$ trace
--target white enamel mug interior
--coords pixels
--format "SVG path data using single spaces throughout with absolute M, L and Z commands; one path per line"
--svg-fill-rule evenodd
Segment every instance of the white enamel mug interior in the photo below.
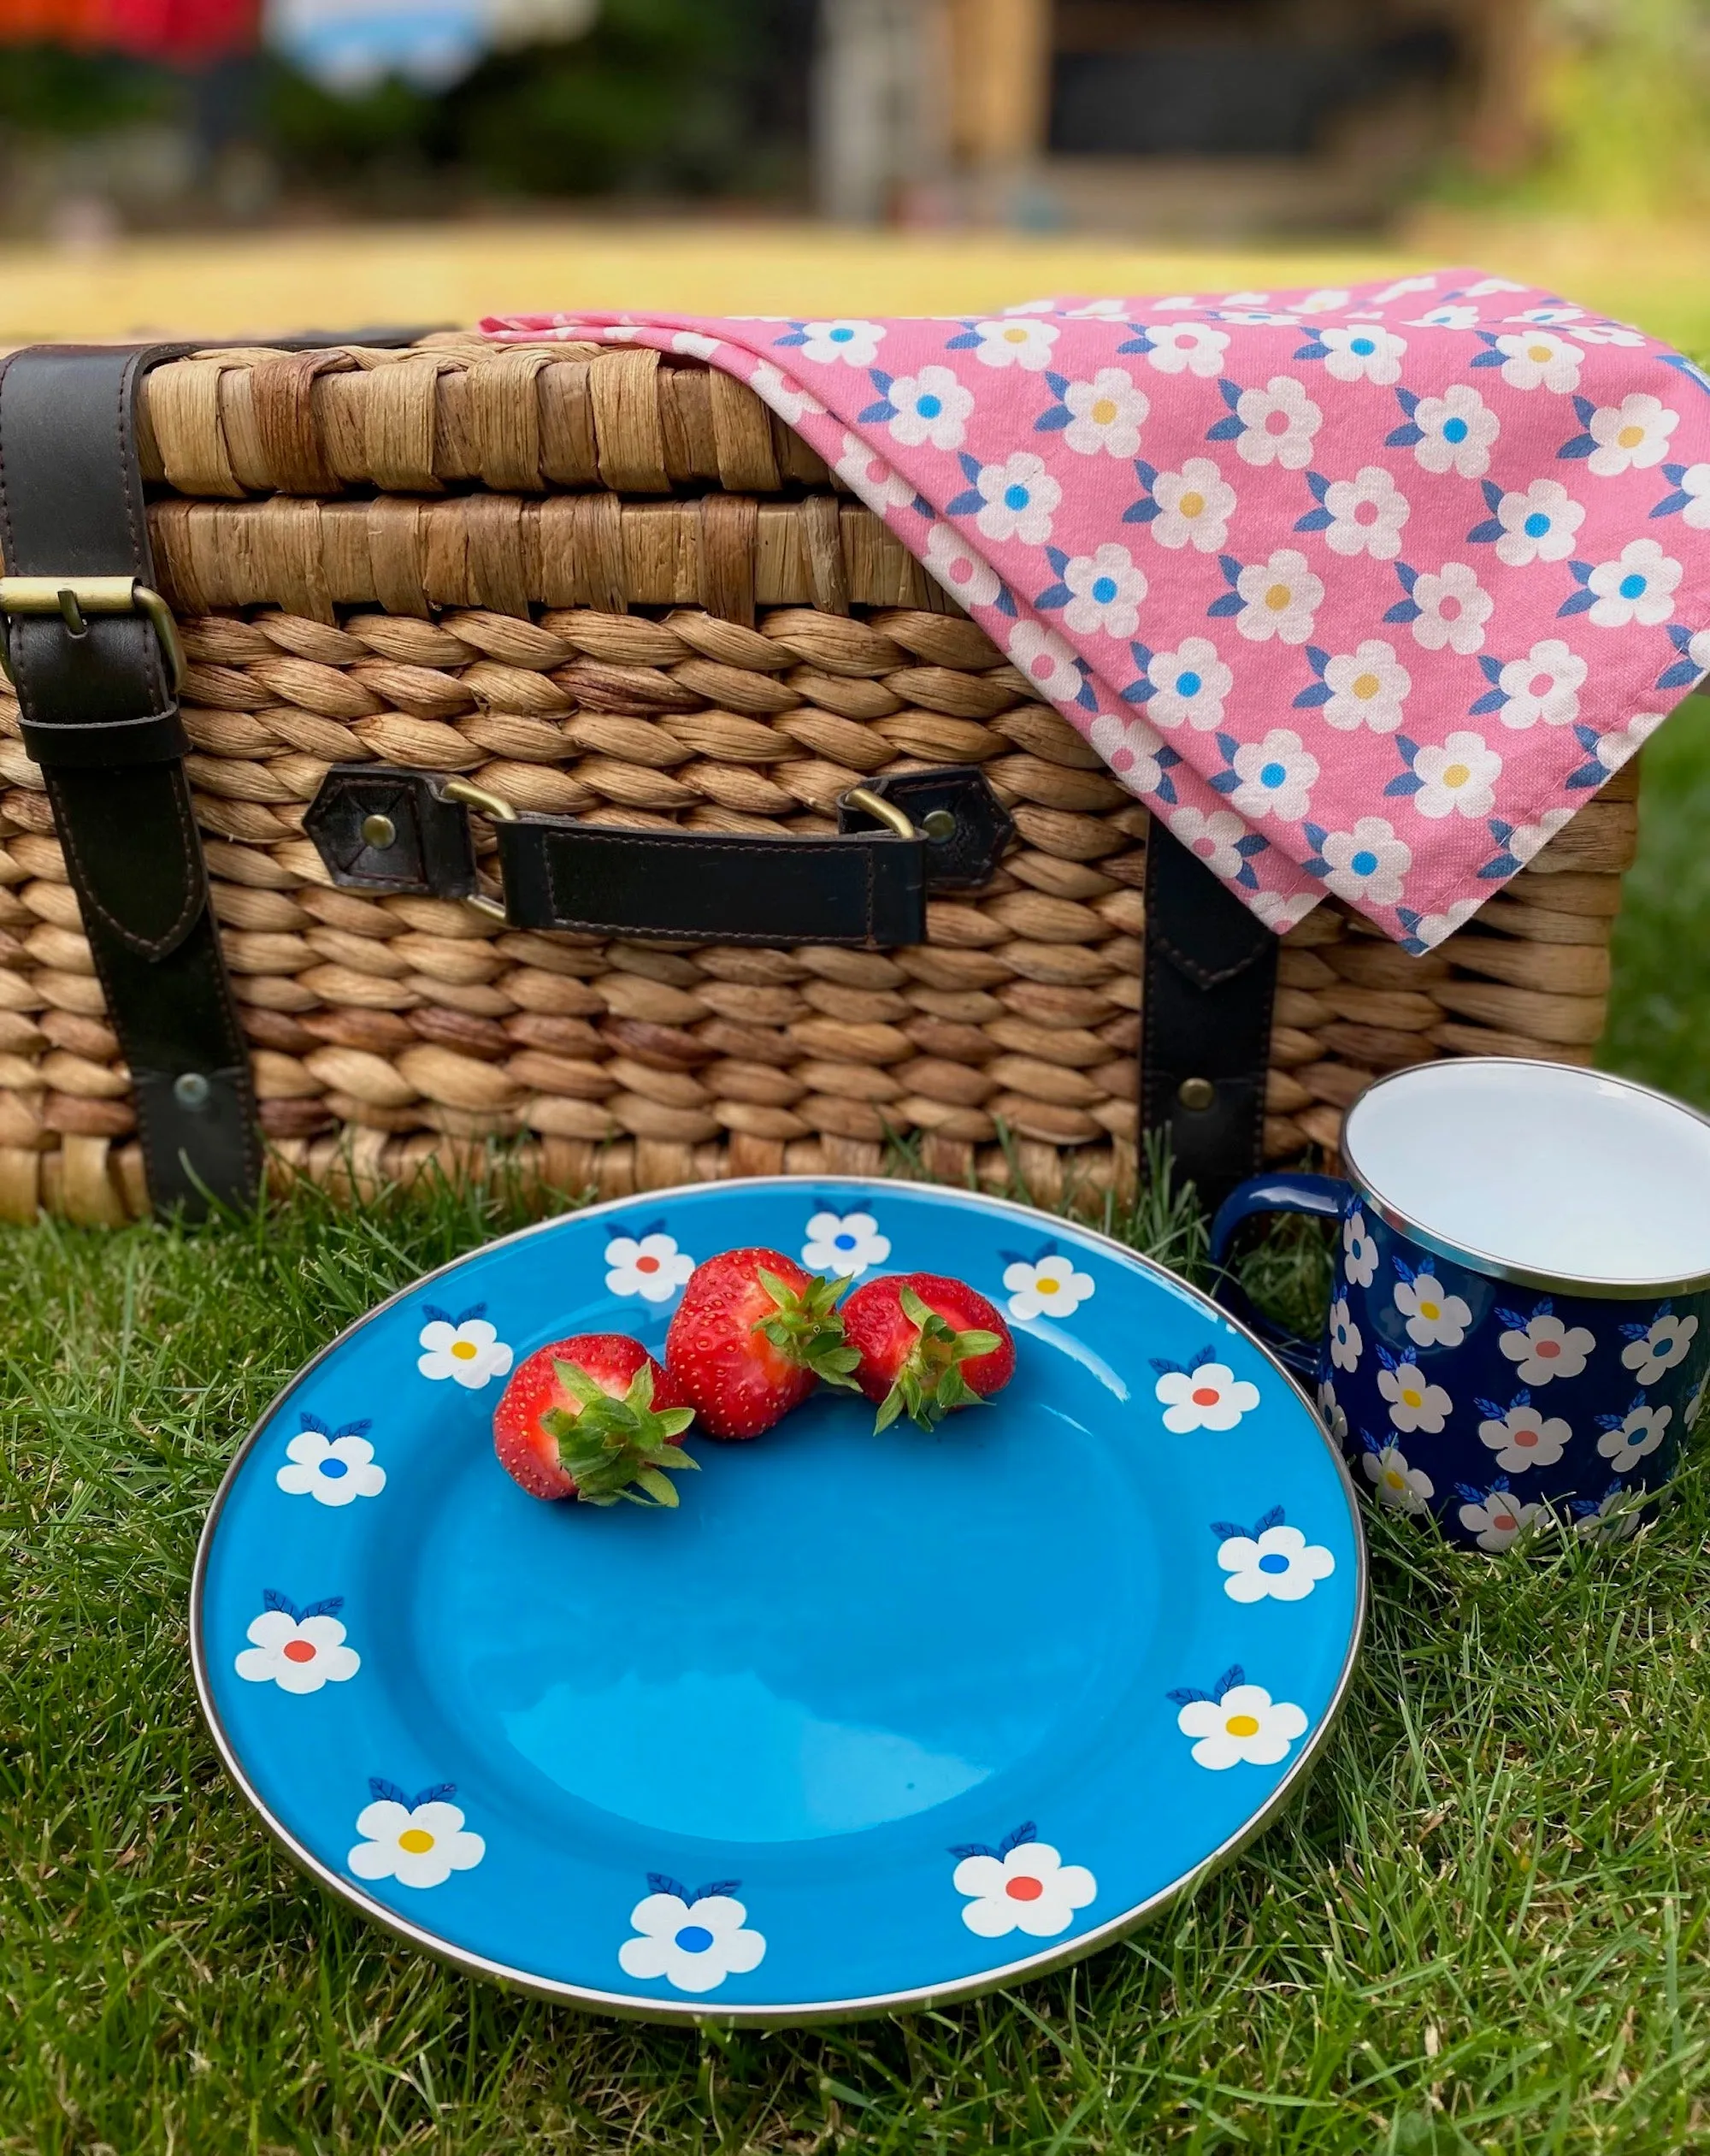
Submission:
M 1432 1250 L 1499 1278 L 1542 1289 L 1624 1297 L 1689 1291 L 1710 1285 L 1710 1120 L 1667 1096 L 1630 1081 L 1581 1067 L 1524 1060 L 1466 1057 L 1412 1066 L 1376 1083 L 1355 1102 L 1346 1120 L 1342 1152 L 1350 1176 L 1383 1220 Z

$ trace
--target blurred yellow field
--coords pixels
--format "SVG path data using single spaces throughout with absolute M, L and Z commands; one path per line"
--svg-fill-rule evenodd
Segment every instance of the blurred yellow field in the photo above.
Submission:
M 1710 345 L 1710 233 L 1686 227 L 1628 229 L 1438 217 L 1418 221 L 1397 244 L 1215 251 L 1130 247 L 1109 240 L 988 232 L 882 233 L 785 223 L 543 219 L 129 239 L 86 253 L 36 246 L 0 249 L 0 346 L 50 339 L 174 334 L 228 337 L 315 326 L 470 322 L 484 312 L 586 305 L 793 314 L 985 310 L 1050 292 L 1117 293 L 1277 286 L 1389 275 L 1402 268 L 1465 261 L 1554 287 L 1694 349 Z

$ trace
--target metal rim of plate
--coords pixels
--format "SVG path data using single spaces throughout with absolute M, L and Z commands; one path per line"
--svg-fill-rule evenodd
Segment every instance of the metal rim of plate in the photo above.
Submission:
M 209 1682 L 203 1629 L 205 1574 L 226 1499 L 256 1445 L 291 1392 L 351 1338 L 392 1308 L 480 1255 L 578 1222 L 634 1208 L 634 1197 L 612 1200 L 541 1220 L 473 1250 L 410 1282 L 347 1326 L 291 1376 L 251 1427 L 222 1477 L 198 1539 L 190 1591 L 190 1657 L 198 1703 L 222 1763 L 274 1840 L 300 1869 L 344 1902 L 405 1942 L 457 1968 L 530 1996 L 620 2018 L 657 2024 L 770 2029 L 810 2026 L 960 2003 L 1053 1973 L 1120 1940 L 1229 1864 L 1268 1828 L 1300 1792 L 1338 1728 L 1355 1672 L 1369 1611 L 1369 1559 L 1359 1496 L 1340 1449 L 1325 1430 L 1304 1387 L 1253 1332 L 1163 1265 L 1103 1232 L 1030 1206 L 941 1185 L 944 1197 L 1061 1232 L 1066 1229 L 1201 1303 L 1254 1348 L 1303 1406 L 1337 1474 L 1349 1507 L 1357 1560 L 1354 1605 L 1347 1648 L 1329 1706 L 1271 1794 L 1238 1831 L 1192 1869 L 1089 1933 L 995 1969 L 936 1986 L 805 2005 L 699 2007 L 557 1982 L 471 1952 L 398 1914 L 325 1864 L 285 1828 L 248 1775 L 222 1724 Z M 775 1188 L 789 1178 L 764 1177 L 670 1186 L 646 1195 L 662 1202 L 718 1191 Z M 813 1189 L 871 1195 L 874 1178 L 836 1177 L 815 1179 Z M 941 1186 L 907 1185 L 927 1195 Z

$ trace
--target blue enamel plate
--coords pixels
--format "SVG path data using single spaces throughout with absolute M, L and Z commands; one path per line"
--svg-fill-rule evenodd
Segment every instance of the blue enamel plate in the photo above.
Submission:
M 1302 1395 L 1271 1356 L 1204 1297 L 1115 1242 L 1029 1208 L 931 1186 L 775 1179 L 697 1187 L 587 1209 L 497 1243 L 394 1297 L 322 1352 L 267 1411 L 227 1474 L 202 1539 L 193 1589 L 192 1641 L 199 1696 L 230 1770 L 290 1853 L 349 1903 L 457 1964 L 551 1996 L 653 2019 L 791 2023 L 959 1998 L 1050 1969 L 1118 1936 L 1273 1816 L 1328 1739 L 1348 1682 L 1365 1609 L 1365 1549 L 1349 1478 Z M 701 1472 L 676 1478 L 680 1510 L 539 1503 L 498 1466 L 490 1427 L 506 1373 L 539 1346 L 580 1332 L 631 1332 L 657 1354 L 694 1261 L 760 1243 L 828 1274 L 916 1270 L 960 1276 L 1004 1308 L 1017 1338 L 1017 1377 L 998 1398 L 923 1435 L 905 1420 L 878 1437 L 858 1397 L 823 1393 L 755 1443 L 687 1438 Z

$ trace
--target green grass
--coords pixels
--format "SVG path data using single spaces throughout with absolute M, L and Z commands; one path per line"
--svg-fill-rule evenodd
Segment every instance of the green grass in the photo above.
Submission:
M 1407 1528 L 1376 1521 L 1371 1642 L 1345 1729 L 1303 1803 L 1239 1864 L 1136 1939 L 1053 1980 L 964 2009 L 825 2033 L 719 2038 L 593 2021 L 445 1973 L 330 1902 L 277 1855 L 218 1767 L 192 1698 L 184 1613 L 197 1529 L 233 1444 L 274 1389 L 326 1336 L 389 1290 L 509 1225 L 504 1202 L 338 1216 L 305 1198 L 266 1224 L 197 1235 L 6 1231 L 0 1251 L 0 2151 L 221 2156 L 227 2152 L 1673 2152 L 1710 2141 L 1709 1593 L 1700 1557 L 1710 1525 L 1710 1478 L 1695 1466 L 1666 1519 L 1632 1549 L 1495 1561 L 1452 1556 Z M 1644 848 L 1621 939 L 1613 1062 L 1709 1101 L 1710 705 L 1683 712 L 1650 751 Z M 1191 1263 L 1197 1246 L 1179 1214 L 1155 1208 L 1132 1232 Z

